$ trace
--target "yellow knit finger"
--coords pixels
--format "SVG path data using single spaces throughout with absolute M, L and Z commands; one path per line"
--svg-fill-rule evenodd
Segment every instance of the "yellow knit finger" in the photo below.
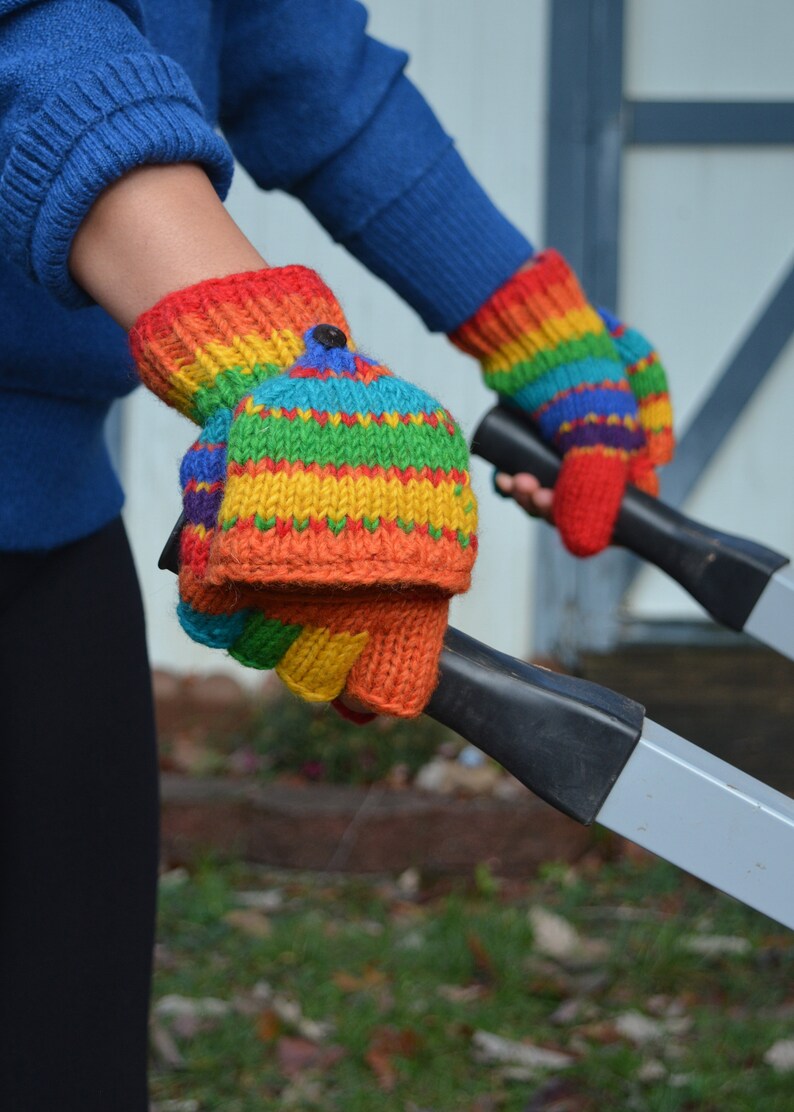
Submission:
M 280 678 L 291 691 L 302 699 L 312 702 L 325 702 L 333 700 L 342 692 L 350 670 L 369 640 L 367 631 L 357 634 L 343 633 L 333 634 L 327 629 L 307 626 L 286 652 L 275 669 Z

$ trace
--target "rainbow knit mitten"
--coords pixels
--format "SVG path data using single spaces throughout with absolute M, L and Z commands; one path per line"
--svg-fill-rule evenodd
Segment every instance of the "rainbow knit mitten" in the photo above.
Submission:
M 132 346 L 144 376 L 165 399 L 196 397 L 194 368 L 202 367 L 203 382 L 234 384 L 220 406 L 203 405 L 204 429 L 183 460 L 181 475 L 186 524 L 180 540 L 180 621 L 194 640 L 227 650 L 248 666 L 274 668 L 292 691 L 311 701 L 335 700 L 343 691 L 382 713 L 411 716 L 421 713 L 435 685 L 450 596 L 468 587 L 476 549 L 476 505 L 469 482 L 467 444 L 450 416 L 435 400 L 347 346 L 340 313 L 312 299 L 312 322 L 302 331 L 290 328 L 289 348 L 299 356 L 265 373 L 225 330 L 226 317 L 216 309 L 243 278 L 268 290 L 278 270 L 235 277 L 170 295 L 137 323 Z M 204 320 L 211 337 L 185 347 L 185 310 L 207 296 L 209 286 L 214 303 Z M 245 342 L 254 353 L 265 340 L 261 328 Z M 286 342 L 284 336 L 270 335 L 270 344 Z
M 609 544 L 627 481 L 636 481 L 646 489 L 653 489 L 652 467 L 639 407 L 626 367 L 628 356 L 638 365 L 659 367 L 658 360 L 649 361 L 650 345 L 632 332 L 623 352 L 619 351 L 596 310 L 588 303 L 572 270 L 558 253 L 550 250 L 538 255 L 528 269 L 518 272 L 449 337 L 458 347 L 480 359 L 486 383 L 510 403 L 530 413 L 542 436 L 563 458 L 554 498 L 554 518 L 566 547 L 577 556 L 595 555 Z M 644 410 L 652 423 L 659 415 L 648 406 Z M 636 359 L 639 340 L 645 345 Z M 630 335 L 624 328 L 621 339 Z

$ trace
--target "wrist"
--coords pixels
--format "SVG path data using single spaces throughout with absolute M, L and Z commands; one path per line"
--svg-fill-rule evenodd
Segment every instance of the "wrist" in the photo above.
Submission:
M 181 289 L 205 279 L 264 268 L 267 262 L 246 238 L 224 208 L 204 170 L 194 164 L 146 165 L 130 172 L 103 191 L 86 216 L 74 238 L 69 259 L 70 272 L 75 281 L 123 327 L 128 329 L 140 314 L 172 290 Z

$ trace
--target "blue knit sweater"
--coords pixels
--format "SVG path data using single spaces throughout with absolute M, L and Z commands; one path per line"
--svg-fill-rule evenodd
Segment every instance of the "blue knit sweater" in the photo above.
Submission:
M 123 496 L 107 455 L 102 429 L 110 403 L 137 385 L 122 330 L 72 282 L 66 265 L 73 236 L 100 190 L 135 165 L 186 161 L 202 163 L 222 198 L 229 187 L 233 153 L 262 188 L 286 190 L 301 199 L 333 236 L 406 299 L 433 330 L 449 331 L 469 315 L 532 254 L 530 244 L 497 211 L 470 174 L 427 104 L 402 72 L 408 57 L 366 35 L 366 11 L 354 0 L 0 0 L 0 446 L 0 550 L 47 549 L 91 533 L 117 515 Z

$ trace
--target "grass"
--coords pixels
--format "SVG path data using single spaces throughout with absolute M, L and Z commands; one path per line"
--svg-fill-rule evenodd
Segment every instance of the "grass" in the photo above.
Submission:
M 173 1042 L 154 1054 L 152 1088 L 156 1109 L 255 1112 L 274 1107 L 367 1112 L 594 1112 L 625 1109 L 640 1112 L 789 1112 L 794 1106 L 794 1073 L 776 1073 L 763 1057 L 776 1040 L 794 1037 L 794 935 L 761 916 L 654 859 L 585 864 L 579 871 L 551 865 L 532 883 L 500 881 L 481 868 L 473 881 L 407 883 L 411 880 L 274 873 L 261 868 L 205 863 L 191 875 L 166 876 L 162 885 L 155 1004 L 168 994 L 218 998 L 231 1006 L 215 1019 L 172 1021 L 155 1008 L 156 1024 Z M 573 1059 L 565 1070 L 529 1073 L 510 1065 L 478 1061 L 473 1052 L 477 1030 L 559 1051 Z M 538 905 L 572 923 L 586 941 L 602 943 L 588 958 L 552 959 L 538 952 L 528 911 Z M 694 935 L 745 939 L 745 951 L 707 957 L 684 948 L 684 938 Z M 639 1013 L 656 1025 L 657 1037 L 643 1043 L 620 1026 L 628 1013 Z M 278 907 L 239 916 L 240 892 L 266 892 Z

